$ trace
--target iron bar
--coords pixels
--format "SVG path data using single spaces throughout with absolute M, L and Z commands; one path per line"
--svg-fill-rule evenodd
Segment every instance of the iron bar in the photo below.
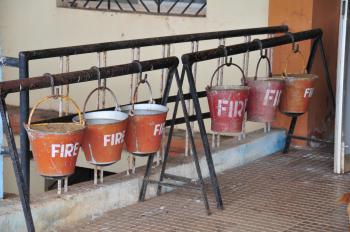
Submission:
M 114 0 L 114 1 L 117 5 L 121 11 L 125 11 L 124 10 L 119 3 L 118 0 Z
M 206 2 L 201 6 L 200 10 L 199 8 L 198 10 L 195 14 L 197 17 L 201 11 L 206 7 L 207 3 Z
M 326 57 L 325 50 L 323 44 L 322 37 L 319 42 L 319 44 L 321 55 L 322 57 L 324 70 L 326 82 L 327 82 L 328 90 L 330 95 L 333 108 L 334 112 L 336 107 L 335 95 L 333 89 L 331 80 L 330 75 L 330 74 Z
M 192 4 L 193 4 L 194 0 L 191 0 L 190 2 L 184 9 L 181 13 L 181 15 L 185 15 L 184 14 Z
M 209 172 L 213 191 L 215 195 L 218 210 L 219 209 L 223 209 L 223 204 L 220 190 L 218 181 L 215 170 L 214 164 L 212 158 L 210 147 L 205 127 L 202 116 L 202 114 L 199 101 L 196 95 L 197 90 L 194 82 L 194 78 L 192 72 L 192 66 L 187 64 L 182 67 L 185 69 L 187 76 L 188 81 L 191 88 L 191 92 L 192 96 L 197 119 L 203 145 Z
M 288 27 L 283 25 L 282 26 L 266 27 L 245 29 L 222 31 L 202 33 L 160 37 L 132 40 L 119 41 L 109 42 L 75 46 L 56 48 L 38 50 L 28 51 L 24 51 L 20 52 L 20 56 L 24 56 L 27 60 L 31 60 L 56 57 L 82 54 L 107 51 L 113 50 L 126 49 L 136 47 L 143 47 L 160 45 L 167 44 L 171 44 L 195 41 L 216 39 L 219 38 L 223 38 L 236 37 L 250 35 L 256 35 L 270 33 L 279 33 L 288 31 Z M 289 37 L 286 39 L 290 39 Z
M 183 97 L 182 86 L 185 75 L 185 71 L 183 70 L 180 78 L 177 70 L 175 70 L 175 77 L 178 88 L 178 92 L 173 112 L 173 117 L 171 122 L 171 126 L 169 132 L 167 143 L 165 150 L 164 158 L 158 183 L 157 195 L 160 195 L 162 189 L 162 185 L 168 157 L 171 142 L 173 134 L 174 126 L 174 122 L 176 118 L 179 102 L 181 102 L 183 113 L 185 118 L 186 126 L 191 144 L 192 152 L 192 157 L 195 164 L 196 169 L 202 195 L 203 201 L 207 212 L 209 215 L 209 205 L 207 195 L 201 170 L 195 145 L 193 135 L 190 124 L 188 118 L 189 117 L 185 101 Z M 168 78 L 166 89 L 164 93 L 164 99 L 167 99 L 167 95 L 169 94 L 172 78 Z M 173 78 L 173 75 L 169 76 Z
M 83 7 L 86 7 L 90 1 L 91 0 L 86 0 L 86 2 L 85 2 Z
M 147 12 L 149 13 L 150 11 L 143 1 L 144 0 L 139 0 Z
M 285 154 L 289 152 L 289 149 L 291 141 L 291 135 L 293 135 L 297 120 L 298 116 L 301 116 L 299 115 L 293 115 L 292 118 L 289 129 L 287 135 L 285 145 L 283 152 L 284 154 L 285 152 Z
M 1 96 L 0 103 L 0 112 L 2 120 L 4 132 L 8 145 L 9 151 L 13 166 L 13 168 L 16 179 L 17 186 L 22 207 L 25 218 L 26 223 L 27 231 L 31 232 L 35 232 L 34 224 L 30 208 L 29 191 L 27 188 L 27 185 L 25 181 L 25 177 L 23 172 L 21 166 L 14 138 L 10 121 L 8 117 L 6 104 L 5 99 Z
M 130 1 L 131 0 L 126 0 L 129 5 L 133 11 L 137 11 L 136 10 Z
M 326 140 L 319 139 L 307 137 L 301 136 L 291 135 L 290 137 L 294 139 L 308 141 L 321 143 L 325 143 L 334 144 L 334 141 Z
M 199 185 L 198 187 L 196 186 L 180 184 L 165 182 L 162 181 L 162 182 L 149 179 L 145 181 L 149 182 L 147 183 L 153 184 L 157 184 L 161 186 L 176 188 L 190 188 L 196 190 L 201 190 L 201 188 Z
M 183 64 L 192 64 L 195 62 L 199 62 L 218 58 L 223 56 L 222 49 L 211 49 L 209 50 L 201 51 L 197 53 L 189 53 L 182 56 L 182 60 Z M 255 42 L 248 43 L 244 43 L 225 47 L 229 56 L 234 55 L 240 54 L 249 51 L 254 51 L 260 49 L 259 44 Z M 289 35 L 280 36 L 268 39 L 261 40 L 262 44 L 262 48 L 267 48 L 274 47 L 291 43 L 291 39 Z M 322 29 L 316 29 L 295 33 L 291 33 L 294 37 L 295 42 L 303 41 L 304 40 L 318 38 L 322 36 Z
M 0 59 L 0 66 L 15 67 L 19 68 L 19 59 L 17 58 L 9 57 L 1 56 Z
M 164 173 L 163 176 L 166 179 L 170 179 L 175 181 L 179 181 L 187 183 L 195 183 L 198 181 L 190 178 L 189 178 L 175 175 L 167 173 Z
M 5 95 L 11 93 L 27 90 L 39 89 L 51 86 L 51 82 L 47 77 L 43 76 L 39 76 L 26 79 L 14 80 L 2 82 L 0 84 L 0 94 Z M 68 84 L 86 82 L 86 81 L 97 80 L 96 70 L 89 69 L 88 70 L 76 71 L 67 73 L 59 74 L 52 75 L 54 79 L 54 86 L 64 85 Z M 110 78 L 110 77 L 126 75 L 139 72 L 138 65 L 133 63 L 127 64 L 104 67 L 100 68 L 101 78 Z M 177 66 L 179 60 L 175 57 L 171 57 L 167 58 L 144 61 L 139 62 L 142 66 L 143 71 L 148 71 L 160 69 L 164 68 L 169 67 Z
M 72 7 L 74 7 L 75 3 L 77 0 L 73 0 L 70 5 Z
M 172 10 L 180 0 L 176 0 L 173 4 L 169 9 L 167 12 L 167 14 L 171 14 L 170 13 Z
M 100 0 L 96 7 L 96 9 L 98 9 L 100 5 L 101 5 L 104 0 Z
M 30 165 L 29 146 L 29 142 L 25 128 L 22 126 L 20 126 L 20 150 L 19 154 L 20 156 L 21 166 L 24 177 L 24 182 L 26 187 L 28 199 L 29 202 L 30 194 Z M 28 121 L 29 105 L 29 92 L 23 89 L 20 89 L 20 114 L 19 125 L 24 125 L 22 124 Z M 26 55 L 19 53 L 19 81 L 26 81 L 29 76 L 29 60 L 24 56 Z

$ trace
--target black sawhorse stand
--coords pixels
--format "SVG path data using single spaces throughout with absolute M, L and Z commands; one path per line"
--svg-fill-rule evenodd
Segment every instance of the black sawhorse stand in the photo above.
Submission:
M 211 184 L 216 198 L 217 208 L 223 209 L 223 204 L 220 190 L 212 158 L 208 140 L 205 129 L 199 102 L 193 76 L 191 71 L 191 67 L 186 66 L 182 70 L 181 77 L 176 69 L 173 74 L 169 74 L 167 82 L 163 96 L 162 103 L 164 106 L 166 104 L 170 89 L 172 80 L 174 76 L 178 87 L 178 92 L 173 113 L 172 119 L 170 123 L 170 128 L 169 132 L 159 179 L 159 181 L 153 180 L 150 179 L 151 170 L 154 158 L 154 154 L 149 156 L 144 177 L 139 196 L 139 201 L 144 201 L 148 183 L 154 184 L 158 184 L 157 195 L 160 195 L 163 186 L 174 187 L 186 187 L 198 190 L 200 190 L 203 198 L 205 208 L 208 214 L 210 214 L 206 190 L 200 166 L 197 152 L 190 124 L 190 118 L 186 106 L 185 99 L 182 88 L 185 75 L 185 72 L 187 72 L 191 95 L 196 114 L 196 119 L 198 123 L 202 141 L 204 147 L 206 160 L 207 162 L 210 175 Z M 196 181 L 194 185 L 192 179 L 176 175 L 168 174 L 165 171 L 175 124 L 178 107 L 181 101 L 184 117 L 192 151 L 191 155 L 194 161 L 198 177 L 198 181 Z M 185 185 L 166 182 L 166 179 L 176 181 L 183 182 Z
M 312 67 L 315 55 L 316 55 L 317 47 L 319 46 L 323 63 L 325 80 L 326 80 L 329 93 L 332 103 L 333 111 L 335 111 L 335 98 L 331 82 L 329 70 L 325 52 L 322 40 L 322 36 L 319 36 L 313 41 L 311 50 L 306 68 L 308 72 L 311 72 Z M 298 117 L 304 114 L 302 113 L 286 113 L 287 116 L 291 117 L 291 121 L 289 129 L 287 135 L 285 145 L 283 151 L 285 154 L 289 152 L 291 141 L 293 139 L 303 140 L 316 142 L 333 144 L 335 142 L 331 141 L 328 141 L 301 136 L 296 136 L 295 137 L 294 132 Z

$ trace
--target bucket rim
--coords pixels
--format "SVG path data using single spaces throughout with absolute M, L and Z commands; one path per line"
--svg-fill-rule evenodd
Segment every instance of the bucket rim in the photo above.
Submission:
M 126 113 L 119 111 L 114 111 L 109 110 L 111 111 L 100 111 L 90 112 L 84 113 L 83 117 L 85 121 L 91 119 L 106 119 L 119 120 L 116 122 L 107 123 L 99 124 L 91 124 L 85 123 L 88 125 L 86 126 L 99 125 L 106 125 L 124 122 L 125 121 L 128 119 L 128 115 Z M 72 118 L 73 123 L 74 122 L 78 122 L 79 118 L 78 115 L 77 115 Z M 118 117 L 112 117 L 114 116 L 120 116 Z
M 27 132 L 33 132 L 45 134 L 52 134 L 59 135 L 70 134 L 74 134 L 82 132 L 85 130 L 86 126 L 75 122 L 58 122 L 54 123 L 31 123 L 30 128 L 27 123 L 24 126 Z M 79 128 L 67 131 L 62 132 L 54 131 L 48 131 L 37 129 L 33 129 L 32 126 L 40 126 L 49 125 L 47 124 L 64 125 L 71 124 L 81 128 Z
M 170 109 L 166 106 L 159 104 L 145 103 L 141 103 L 143 104 L 134 104 L 134 110 L 141 110 L 156 111 L 160 111 L 161 113 L 154 114 L 140 113 L 134 112 L 135 117 L 136 116 L 147 115 L 155 115 L 167 113 L 169 110 Z M 129 113 L 132 109 L 133 108 L 132 104 L 130 104 L 128 105 L 120 107 L 122 112 L 127 112 Z
M 314 74 L 304 73 L 289 73 L 291 74 L 287 74 L 287 76 L 283 76 L 284 79 L 289 80 L 293 79 L 293 80 L 295 79 L 306 80 L 310 79 L 315 80 L 313 79 L 318 79 L 318 76 Z
M 250 88 L 249 86 L 235 85 L 216 85 L 218 86 L 213 86 L 211 87 L 207 86 L 206 90 L 209 91 L 219 91 L 236 90 L 249 90 Z
M 255 81 L 254 78 L 255 77 L 249 77 L 248 76 L 247 81 L 253 81 L 259 82 L 257 81 L 266 82 L 270 81 L 279 82 L 284 82 L 284 78 L 281 76 L 273 76 L 271 77 L 258 77 Z

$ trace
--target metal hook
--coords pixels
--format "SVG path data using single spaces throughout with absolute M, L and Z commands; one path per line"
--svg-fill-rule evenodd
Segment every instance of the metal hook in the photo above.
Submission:
M 232 64 L 232 58 L 231 56 L 228 62 L 228 57 L 227 50 L 225 45 L 221 45 L 217 47 L 219 48 L 217 49 L 219 49 L 223 50 L 225 61 L 225 65 L 227 66 L 231 66 Z
M 261 58 L 266 59 L 267 57 L 267 49 L 264 50 L 263 47 L 262 43 L 260 39 L 255 39 L 251 42 L 255 43 L 253 42 L 257 42 L 259 46 L 260 50 L 260 54 Z
M 101 87 L 101 75 L 100 68 L 96 67 L 97 66 L 93 66 L 92 65 L 91 70 L 96 71 L 97 75 L 98 85 L 98 87 Z
M 138 78 L 140 82 L 142 79 L 142 66 L 139 60 L 135 60 L 131 63 L 135 63 L 138 67 L 139 74 L 139 78 Z
M 51 87 L 51 94 L 54 98 L 58 98 L 59 94 L 59 90 L 57 89 L 56 88 L 56 93 L 55 93 L 54 78 L 50 73 L 46 73 L 42 76 L 48 77 L 50 79 Z
M 146 83 L 147 82 L 148 74 L 145 74 L 143 80 L 141 77 L 140 82 L 141 83 Z
M 285 35 L 289 36 L 291 38 L 292 44 L 292 51 L 295 53 L 299 52 L 299 44 L 295 43 L 295 39 L 293 34 L 289 32 L 286 32 Z

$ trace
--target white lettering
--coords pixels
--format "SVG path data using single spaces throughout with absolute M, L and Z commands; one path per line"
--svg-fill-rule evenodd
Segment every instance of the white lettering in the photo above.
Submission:
M 74 143 L 76 144 L 52 144 L 51 147 L 51 157 L 55 158 L 56 157 L 59 153 L 61 158 L 65 158 L 74 156 L 78 155 L 79 147 L 80 146 L 79 143 Z
M 71 157 L 72 156 L 73 148 L 74 150 L 74 145 L 72 144 L 66 144 L 65 151 L 65 157 Z
M 306 97 L 311 98 L 312 97 L 314 90 L 314 88 L 306 88 L 304 94 L 304 98 L 308 98 Z
M 266 106 L 272 103 L 272 106 L 277 106 L 279 103 L 280 96 L 282 92 L 283 91 L 279 90 L 267 89 L 264 98 L 263 105 Z
M 106 147 L 109 141 L 110 143 L 111 141 L 111 135 L 104 135 L 104 146 Z
M 51 151 L 51 157 L 55 158 L 56 157 L 56 153 L 59 153 L 59 149 L 58 151 L 57 148 L 60 148 L 60 144 L 52 144 L 51 147 L 52 148 Z
M 110 134 L 104 135 L 104 147 L 108 146 L 108 145 L 112 146 L 116 145 L 121 144 L 124 142 L 125 133 L 125 129 L 124 131 L 115 133 L 116 134 Z
M 166 123 L 161 123 L 163 124 L 156 124 L 154 128 L 154 134 L 152 135 L 155 135 L 153 136 L 162 135 L 165 124 Z

